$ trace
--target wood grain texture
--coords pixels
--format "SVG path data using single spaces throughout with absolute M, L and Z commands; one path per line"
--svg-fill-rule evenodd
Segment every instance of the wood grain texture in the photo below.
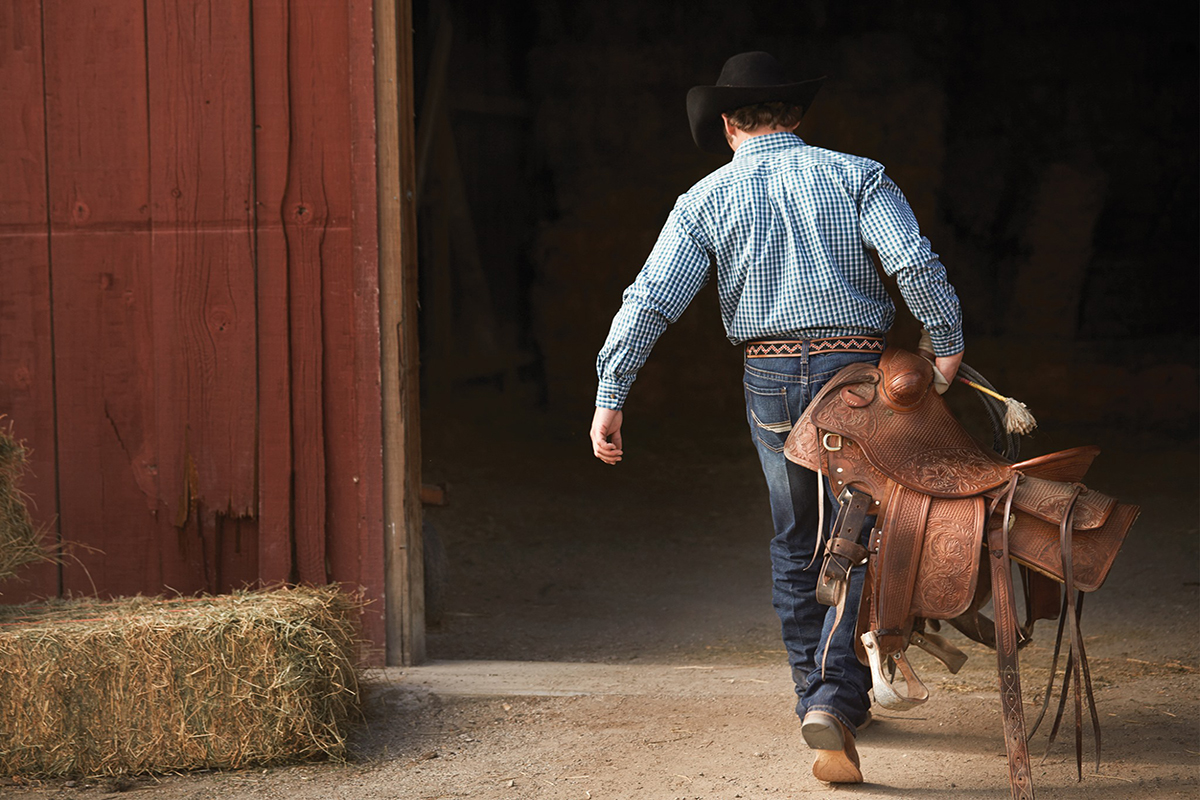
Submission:
M 401 317 L 396 329 L 398 337 L 400 396 L 402 422 L 397 445 L 403 455 L 403 527 L 406 552 L 403 599 L 407 606 L 406 622 L 408 626 L 405 658 L 410 663 L 420 663 L 426 659 L 422 510 L 419 496 L 421 481 L 421 436 L 419 379 L 420 363 L 418 332 L 418 263 L 417 212 L 415 186 L 415 133 L 414 118 L 415 100 L 413 71 L 412 0 L 399 0 L 400 18 L 398 45 L 400 114 L 401 244 Z
M 322 583 L 329 580 L 325 532 L 331 515 L 328 509 L 330 480 L 326 457 L 344 444 L 327 441 L 327 381 L 341 366 L 335 363 L 326 371 L 327 347 L 341 348 L 341 332 L 335 318 L 340 313 L 337 292 L 346 275 L 351 256 L 351 187 L 347 144 L 351 135 L 346 103 L 347 18 L 344 5 L 295 2 L 289 5 L 290 150 L 287 186 L 282 211 L 288 247 L 293 433 L 293 465 L 295 485 L 294 528 L 297 577 L 304 582 Z
M 215 547 L 217 558 L 215 562 L 216 582 L 220 593 L 259 585 L 259 541 L 257 520 L 216 514 L 213 523 Z
M 225 559 L 216 527 L 218 515 L 235 518 L 254 514 L 257 395 L 255 301 L 252 237 L 253 155 L 250 14 L 248 0 L 150 0 L 146 4 L 150 154 L 156 410 L 160 500 L 172 525 L 203 541 L 205 587 L 214 593 L 222 588 L 218 567 Z
M 65 590 L 73 592 L 119 594 L 156 591 L 165 583 L 183 591 L 201 587 L 189 578 L 200 564 L 198 551 L 180 553 L 171 544 L 169 524 L 159 526 L 157 456 L 154 438 L 154 393 L 148 236 L 132 232 L 54 235 L 54 258 L 55 352 L 59 438 L 61 527 L 63 539 L 95 548 L 75 551 L 80 563 L 70 559 L 63 568 Z
M 11 425 L 13 435 L 31 448 L 30 471 L 23 484 L 36 525 L 44 529 L 51 544 L 57 537 L 57 490 L 49 252 L 40 2 L 0 3 L 0 108 L 6 109 L 7 122 L 0 126 L 0 267 L 4 290 L 0 292 L 0 414 L 7 415 L 0 425 Z M 0 598 L 9 603 L 58 594 L 59 568 L 50 563 L 25 566 L 16 580 L 0 583 Z
M 329 450 L 341 452 L 345 467 L 331 468 L 328 549 L 332 579 L 360 586 L 369 602 L 363 616 L 364 635 L 381 645 L 384 639 L 383 474 L 380 341 L 379 268 L 377 193 L 374 25 L 372 0 L 348 0 L 347 68 L 351 191 L 351 259 L 336 292 L 344 298 L 339 316 L 331 317 L 327 301 L 326 330 L 332 332 L 341 327 L 340 339 L 352 358 L 327 360 L 327 366 L 341 365 L 337 373 L 327 370 L 328 411 L 326 424 L 332 441 L 343 445 Z
M 190 504 L 202 503 L 213 513 L 246 516 L 253 514 L 256 390 L 254 282 L 252 236 L 253 159 L 249 0 L 151 0 L 147 4 L 150 161 L 158 409 L 159 475 L 166 507 L 177 527 L 187 519 Z
M 18 111 L 0 133 L 0 265 L 7 282 L 0 303 L 0 413 L 21 412 L 35 448 L 36 493 L 47 497 L 65 538 L 85 545 L 62 571 L 61 589 L 108 594 L 221 591 L 256 582 L 337 580 L 364 589 L 376 608 L 366 619 L 366 634 L 383 644 L 383 490 L 374 40 L 374 3 L 370 0 L 46 0 L 40 3 L 0 3 L 0 102 Z M 59 569 L 52 568 L 36 583 L 43 595 L 59 592 Z
M 45 38 L 47 145 L 50 207 L 61 529 L 63 538 L 88 545 L 62 571 L 66 591 L 123 594 L 158 590 L 165 584 L 183 591 L 196 590 L 200 553 L 177 545 L 160 512 L 155 409 L 153 278 L 149 239 L 150 185 L 144 7 L 140 0 L 47 0 L 44 6 Z
M 412 14 L 410 0 L 378 0 L 376 17 L 379 208 L 381 342 L 383 369 L 386 602 L 386 662 L 391 665 L 420 663 L 425 660 L 424 580 L 422 526 L 420 495 L 421 479 L 417 320 L 416 153 L 412 64 Z
M 292 388 L 289 339 L 290 319 L 288 245 L 284 230 L 283 207 L 288 178 L 290 139 L 288 4 L 287 0 L 260 0 L 253 4 L 256 201 L 254 205 L 257 284 L 258 362 L 258 576 L 267 584 L 295 579 L 292 548 L 293 494 L 292 463 Z

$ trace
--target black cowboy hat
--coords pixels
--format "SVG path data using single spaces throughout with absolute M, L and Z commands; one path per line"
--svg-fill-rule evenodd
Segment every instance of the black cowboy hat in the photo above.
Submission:
M 769 102 L 783 102 L 799 106 L 806 112 L 824 80 L 820 78 L 792 83 L 785 76 L 779 64 L 769 53 L 758 51 L 735 55 L 726 61 L 715 86 L 697 86 L 688 91 L 687 108 L 692 135 L 697 145 L 703 150 L 715 153 L 727 152 L 727 147 L 721 115 L 745 106 Z

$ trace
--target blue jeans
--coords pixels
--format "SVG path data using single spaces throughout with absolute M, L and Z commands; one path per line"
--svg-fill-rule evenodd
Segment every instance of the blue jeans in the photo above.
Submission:
M 770 547 L 773 581 L 773 603 L 782 625 L 782 635 L 789 657 L 798 698 L 796 710 L 801 717 L 811 709 L 833 714 L 854 732 L 867 716 L 871 679 L 869 669 L 859 662 L 853 649 L 856 620 L 866 567 L 854 568 L 842 619 L 831 636 L 836 611 L 817 602 L 815 590 L 824 552 L 817 552 L 818 503 L 826 502 L 825 520 L 827 529 L 833 522 L 832 492 L 826 479 L 824 494 L 818 490 L 816 473 L 787 460 L 782 451 L 789 431 L 808 404 L 832 376 L 842 368 L 856 362 L 878 363 L 878 354 L 834 352 L 809 356 L 807 344 L 799 356 L 746 359 L 744 377 L 747 417 L 768 487 L 775 534 Z

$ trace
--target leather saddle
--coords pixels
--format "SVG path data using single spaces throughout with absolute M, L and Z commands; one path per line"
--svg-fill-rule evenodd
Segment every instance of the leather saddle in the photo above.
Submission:
M 922 647 L 957 672 L 967 657 L 937 632 L 939 619 L 996 648 L 1013 798 L 1033 798 L 1016 651 L 1028 639 L 1035 619 L 1059 619 L 1059 644 L 1068 623 L 1071 635 L 1058 714 L 1051 737 L 1057 732 L 1073 672 L 1075 689 L 1077 765 L 1082 775 L 1082 685 L 1086 690 L 1099 757 L 1098 723 L 1078 620 L 1083 594 L 1101 586 L 1139 509 L 1082 485 L 1081 481 L 1100 449 L 1081 447 L 1015 463 L 977 444 L 934 390 L 932 365 L 919 355 L 889 347 L 877 366 L 856 363 L 840 371 L 811 402 L 784 445 L 786 458 L 827 476 L 841 504 L 826 547 L 817 597 L 828 605 L 843 603 L 851 567 L 867 564 L 867 580 L 858 617 L 859 658 L 871 668 L 876 703 L 892 710 L 907 710 L 925 701 L 929 694 L 904 655 L 910 643 Z M 1018 563 L 1025 590 L 1026 622 L 1018 626 L 1010 560 Z M 978 613 L 991 595 L 996 622 Z M 1056 643 L 1051 679 L 1053 683 L 1060 650 Z M 897 669 L 905 682 L 903 692 L 894 677 Z

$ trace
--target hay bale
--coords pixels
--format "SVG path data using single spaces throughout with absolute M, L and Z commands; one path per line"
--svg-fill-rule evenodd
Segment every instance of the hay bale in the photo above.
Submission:
M 92 776 L 280 764 L 318 757 L 344 757 L 346 726 L 358 713 L 359 692 L 356 669 L 360 600 L 331 587 L 234 593 L 226 596 L 168 600 L 137 598 L 106 602 L 84 600 L 0 608 L 0 774 L 35 776 Z
M 34 527 L 19 484 L 28 470 L 28 454 L 25 445 L 12 437 L 11 426 L 0 425 L 0 583 L 13 577 L 19 567 L 25 564 L 47 558 Z

